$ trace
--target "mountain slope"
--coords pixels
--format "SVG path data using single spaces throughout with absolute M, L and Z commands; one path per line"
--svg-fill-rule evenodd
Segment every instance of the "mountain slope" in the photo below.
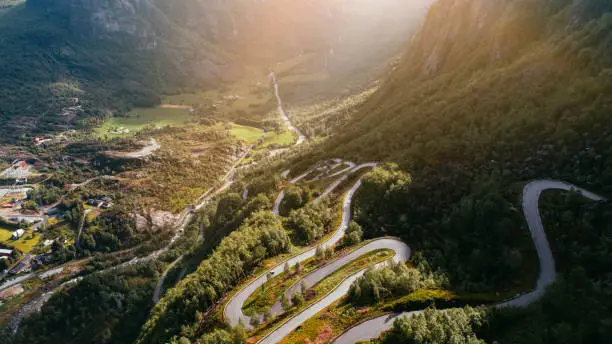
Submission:
M 612 124 L 609 119 L 612 102 L 612 11 L 609 2 L 596 0 L 572 1 L 506 0 L 493 2 L 482 0 L 440 0 L 433 5 L 421 30 L 407 47 L 407 52 L 382 88 L 341 131 L 309 159 L 302 159 L 303 163 L 331 156 L 368 161 L 395 161 L 414 178 L 412 184 L 373 196 L 363 193 L 357 202 L 359 216 L 368 236 L 399 235 L 425 253 L 428 262 L 448 275 L 451 285 L 460 290 L 489 291 L 529 282 L 524 270 L 529 267 L 530 244 L 516 229 L 522 222 L 516 211 L 516 186 L 531 179 L 542 178 L 560 179 L 607 194 L 612 194 Z M 510 268 L 506 263 L 516 248 L 524 255 L 523 268 Z
M 607 164 L 610 126 L 606 119 L 611 101 L 612 33 L 612 10 L 606 1 L 555 1 L 509 0 L 493 2 L 484 1 L 442 0 L 433 5 L 423 28 L 409 46 L 406 54 L 388 82 L 332 145 L 337 153 L 396 160 L 414 169 L 461 169 L 473 177 L 485 166 L 520 179 L 530 178 L 538 174 L 560 174 L 578 182 L 597 182 L 591 171 L 576 175 L 574 168 L 580 169 L 576 156 L 586 159 L 604 158 L 593 165 Z M 595 13 L 589 8 L 600 8 Z M 602 178 L 597 184 L 606 184 Z

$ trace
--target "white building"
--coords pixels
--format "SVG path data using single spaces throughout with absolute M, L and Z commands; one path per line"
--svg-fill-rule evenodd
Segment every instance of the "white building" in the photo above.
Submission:
M 25 233 L 26 232 L 22 229 L 19 229 L 14 232 L 13 233 L 11 238 L 14 240 L 17 240 L 22 237 Z

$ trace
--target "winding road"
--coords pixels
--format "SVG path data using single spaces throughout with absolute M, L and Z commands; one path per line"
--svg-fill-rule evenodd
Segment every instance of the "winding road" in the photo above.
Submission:
M 148 144 L 146 145 L 141 149 L 137 151 L 125 153 L 124 157 L 128 158 L 137 159 L 147 157 L 151 155 L 152 153 L 161 148 L 161 146 L 157 141 L 155 138 L 151 138 Z
M 272 80 L 274 84 L 274 88 L 275 96 L 277 100 L 278 107 L 277 107 L 280 114 L 285 124 L 288 129 L 294 132 L 298 135 L 298 139 L 295 145 L 297 146 L 302 144 L 306 139 L 305 135 L 297 128 L 292 124 L 287 115 L 283 107 L 282 102 L 279 91 L 279 87 L 275 73 L 271 72 L 269 76 L 271 80 Z
M 512 307 L 525 307 L 538 300 L 556 279 L 555 262 L 542 222 L 539 211 L 539 200 L 542 193 L 547 190 L 575 190 L 592 201 L 604 201 L 604 198 L 588 191 L 564 182 L 548 180 L 539 180 L 528 183 L 524 188 L 522 199 L 523 212 L 539 259 L 540 272 L 535 290 L 496 305 L 497 308 Z M 395 252 L 394 261 L 407 261 L 410 257 L 410 249 L 408 245 L 396 239 L 390 238 L 382 238 L 369 243 L 308 274 L 284 292 L 288 296 L 300 288 L 303 281 L 309 287 L 314 285 L 346 264 L 360 256 L 379 249 L 390 249 Z M 347 293 L 352 283 L 364 273 L 365 269 L 346 278 L 328 294 L 296 315 L 287 319 L 257 342 L 266 344 L 277 343 L 297 328 L 304 322 L 342 297 Z M 265 272 L 252 282 L 236 293 L 223 309 L 224 318 L 233 326 L 239 323 L 248 324 L 250 319 L 242 313 L 242 308 L 248 297 L 267 281 L 267 273 L 280 274 L 286 262 L 291 266 L 314 256 L 316 249 L 311 249 L 288 260 Z M 423 311 L 413 311 L 380 316 L 357 325 L 340 335 L 333 343 L 340 344 L 351 344 L 359 341 L 377 338 L 385 331 L 391 329 L 394 320 L 399 317 L 416 315 Z M 360 178 L 349 191 L 343 201 L 342 222 L 338 229 L 331 237 L 320 245 L 324 248 L 332 246 L 342 238 L 350 220 L 351 200 L 361 183 Z M 274 315 L 282 313 L 280 302 L 276 302 L 271 310 Z
M 555 261 L 544 229 L 539 210 L 539 200 L 542 193 L 547 190 L 561 190 L 565 191 L 574 190 L 582 194 L 585 198 L 595 201 L 604 201 L 604 198 L 588 191 L 564 182 L 548 180 L 539 180 L 528 183 L 523 190 L 522 203 L 523 211 L 539 260 L 540 271 L 535 290 L 496 305 L 497 308 L 513 307 L 518 308 L 525 307 L 536 301 L 543 296 L 547 289 L 556 279 Z M 362 323 L 348 330 L 336 339 L 333 344 L 351 344 L 357 341 L 374 339 L 379 337 L 382 333 L 391 329 L 395 319 L 405 316 L 412 316 L 423 311 L 413 311 L 382 316 Z
M 243 314 L 242 309 L 243 305 L 251 294 L 267 281 L 267 275 L 270 273 L 276 275 L 283 272 L 285 263 L 291 266 L 315 256 L 316 251 L 316 247 L 292 257 L 273 268 L 265 272 L 234 295 L 226 305 L 223 311 L 224 318 L 232 325 L 237 325 L 241 320 L 243 324 L 249 324 L 249 318 Z M 349 225 L 350 217 L 351 201 L 355 193 L 362 183 L 360 178 L 351 188 L 347 193 L 343 201 L 342 218 L 341 222 L 338 228 L 329 239 L 319 245 L 324 248 L 333 246 L 340 241 Z M 294 183 L 302 179 L 311 172 L 307 172 L 297 177 L 290 182 Z M 356 170 L 364 168 L 368 166 L 374 166 L 374 163 L 357 166 Z M 275 205 L 280 203 L 279 199 L 282 199 L 282 191 L 277 198 Z

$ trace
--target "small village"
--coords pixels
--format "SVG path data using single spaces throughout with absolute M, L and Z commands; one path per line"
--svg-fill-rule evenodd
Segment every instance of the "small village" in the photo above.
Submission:
M 75 238 L 68 237 L 55 237 L 46 231 L 48 227 L 64 221 L 65 214 L 61 213 L 58 208 L 60 201 L 46 206 L 38 205 L 39 201 L 33 193 L 38 184 L 28 184 L 28 178 L 36 174 L 36 167 L 23 160 L 15 160 L 9 167 L 0 173 L 0 181 L 4 182 L 0 188 L 0 281 L 17 277 L 21 274 L 39 270 L 53 263 L 52 253 L 59 247 L 75 244 Z M 113 208 L 113 199 L 106 196 L 89 199 L 82 203 L 83 207 L 88 209 L 86 214 L 99 215 L 101 211 Z M 33 142 L 43 144 L 46 140 L 51 140 L 37 137 Z M 65 185 L 65 192 L 69 192 L 73 189 L 72 185 Z M 0 295 L 0 301 L 5 296 Z M 10 296 L 15 296 L 12 292 Z

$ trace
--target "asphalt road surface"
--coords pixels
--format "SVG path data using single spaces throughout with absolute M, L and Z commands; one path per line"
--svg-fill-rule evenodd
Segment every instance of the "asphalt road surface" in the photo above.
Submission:
M 556 279 L 555 262 L 542 223 L 538 206 L 541 193 L 546 190 L 576 190 L 586 198 L 601 202 L 603 198 L 588 191 L 563 182 L 546 180 L 541 180 L 528 183 L 523 190 L 523 210 L 539 259 L 540 273 L 535 290 L 499 304 L 495 307 L 524 307 L 539 299 Z M 394 261 L 407 261 L 410 256 L 410 248 L 404 243 L 396 239 L 384 238 L 370 243 L 310 273 L 287 290 L 284 295 L 289 295 L 301 287 L 302 282 L 311 287 L 347 263 L 366 253 L 379 249 L 391 249 L 395 251 Z M 298 314 L 288 319 L 277 328 L 261 339 L 258 343 L 276 343 L 296 329 L 301 324 L 324 309 L 347 293 L 352 283 L 363 274 L 365 269 L 348 277 L 330 293 Z M 337 338 L 333 343 L 348 344 L 376 338 L 391 328 L 395 319 L 420 313 L 422 311 L 413 311 L 386 315 L 369 320 L 350 329 Z M 267 280 L 266 275 L 270 272 L 275 275 L 282 272 L 284 262 L 265 273 L 238 292 L 225 307 L 224 312 L 225 319 L 234 326 L 241 320 L 246 325 L 250 319 L 243 314 L 241 308 L 248 297 Z M 324 248 L 334 245 L 342 238 L 350 220 L 350 207 L 352 198 L 362 182 L 360 178 L 353 186 L 344 200 L 341 225 L 331 238 L 320 245 Z M 288 263 L 292 265 L 314 256 L 315 248 L 290 259 Z M 279 301 L 272 306 L 272 314 L 283 313 Z
M 289 266 L 293 266 L 298 263 L 315 256 L 316 248 L 311 249 L 293 257 L 262 274 L 257 278 L 235 294 L 232 298 L 226 305 L 224 309 L 224 318 L 232 325 L 236 325 L 241 321 L 248 328 L 250 319 L 242 313 L 242 307 L 249 296 L 263 284 L 267 281 L 267 275 L 270 273 L 274 275 L 279 275 L 283 270 L 286 262 Z M 334 245 L 339 242 L 347 228 L 350 221 L 351 200 L 357 190 L 361 184 L 361 179 L 359 179 L 348 192 L 343 202 L 342 215 L 342 220 L 340 226 L 332 236 L 327 240 L 319 245 L 326 248 Z

